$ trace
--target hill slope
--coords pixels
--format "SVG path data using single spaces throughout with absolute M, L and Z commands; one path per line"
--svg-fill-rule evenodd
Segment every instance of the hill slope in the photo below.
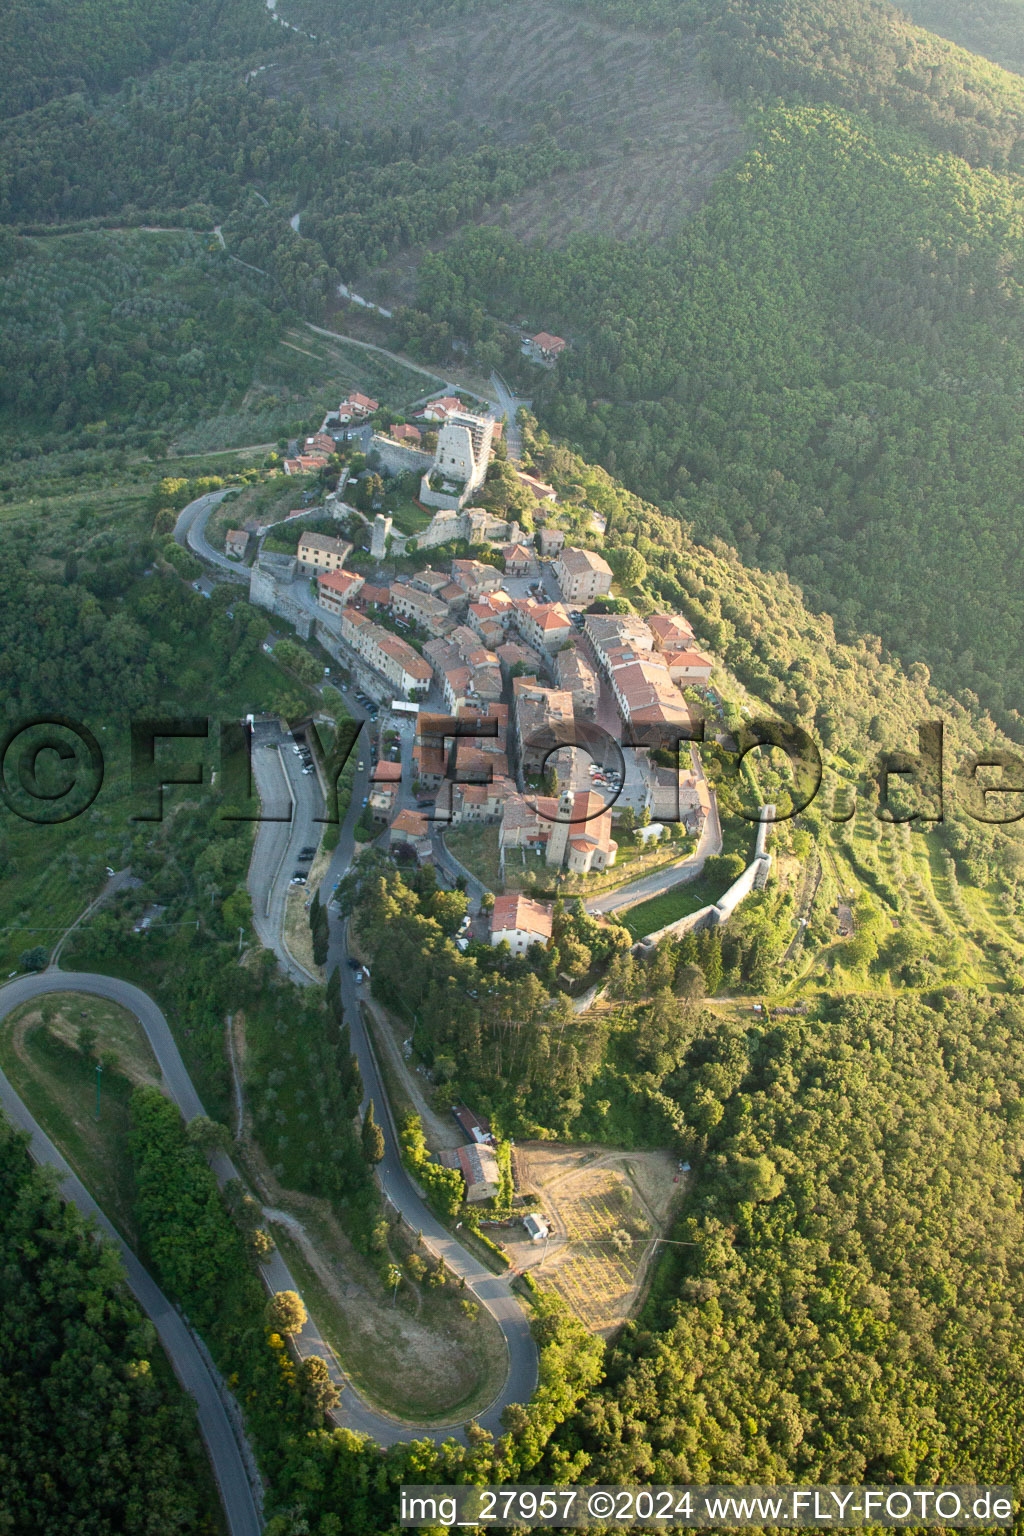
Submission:
M 1009 183 L 834 112 L 805 109 L 770 119 L 753 154 L 724 181 L 683 235 L 663 248 L 577 242 L 557 256 L 495 232 L 477 233 L 424 265 L 422 297 L 430 312 L 454 319 L 468 296 L 515 314 L 536 313 L 576 343 L 545 396 L 544 419 L 607 463 L 643 494 L 683 512 L 704 532 L 726 535 L 754 563 L 785 568 L 847 626 L 875 630 L 904 657 L 934 663 L 950 688 L 969 686 L 1007 708 L 1018 704 L 1024 599 L 1013 571 L 1020 552 L 1019 489 L 1024 468 L 1020 402 L 1024 393 L 1024 292 L 1020 280 L 1024 206 Z

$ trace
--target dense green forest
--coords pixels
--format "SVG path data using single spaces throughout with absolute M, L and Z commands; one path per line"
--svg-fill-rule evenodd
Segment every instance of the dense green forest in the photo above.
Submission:
M 927 660 L 950 689 L 971 688 L 1011 718 L 1019 703 L 1017 654 L 1024 634 L 1024 602 L 1014 577 L 1022 443 L 1016 406 L 1024 381 L 1024 298 L 1018 276 L 1024 207 L 1012 185 L 852 118 L 817 109 L 776 113 L 765 122 L 756 149 L 720 186 L 679 240 L 655 248 L 583 240 L 558 253 L 523 245 L 496 230 L 480 230 L 422 264 L 422 301 L 434 317 L 454 324 L 470 303 L 485 303 L 510 317 L 529 308 L 578 338 L 543 396 L 542 414 L 553 430 L 577 442 L 647 497 L 693 522 L 699 536 L 724 535 L 752 563 L 785 569 L 851 633 L 869 627 L 909 661 Z
M 285 38 L 284 30 L 272 28 L 264 7 L 239 0 L 131 0 L 78 0 L 59 6 L 34 4 L 32 0 L 8 0 L 0 17 L 0 68 L 5 87 L 0 95 L 0 115 L 11 117 L 68 92 L 109 90 L 128 77 L 143 74 L 164 58 L 175 56 L 181 59 L 243 55 L 254 47 L 275 49 Z
M 1024 84 L 1019 78 L 913 25 L 887 0 L 696 0 L 643 0 L 636 6 L 625 0 L 574 0 L 588 9 L 659 31 L 671 46 L 693 31 L 701 42 L 705 67 L 728 94 L 762 106 L 781 100 L 828 104 L 868 112 L 874 119 L 916 130 L 935 147 L 963 156 L 971 163 L 1018 171 L 1024 166 Z
M 109 1536 L 129 1530 L 143 1536 L 211 1532 L 211 1512 L 203 1508 L 193 1464 L 204 1456 L 194 1416 L 174 1382 L 151 1327 L 128 1292 L 116 1254 L 90 1236 L 79 1214 L 60 1200 L 52 1175 L 31 1165 L 24 1140 L 0 1118 L 0 1368 L 4 1406 L 0 1422 L 0 1458 L 6 1470 L 0 1501 L 0 1521 L 7 1531 L 62 1536 L 72 1528 Z
M 245 390 L 260 352 L 277 332 L 281 302 L 271 283 L 234 265 L 198 235 L 169 236 L 77 234 L 50 240 L 18 240 L 0 287 L 5 319 L 0 336 L 0 416 L 23 433 L 29 425 L 54 434 L 111 421 L 123 430 L 143 426 L 163 431 Z
M 1024 11 L 1019 0 L 974 0 L 968 9 L 952 0 L 906 0 L 902 8 L 918 25 L 952 41 L 965 48 L 1019 74 L 1024 74 Z
M 1019 828 L 973 820 L 966 785 L 974 761 L 1020 732 L 1020 403 L 1024 393 L 1024 81 L 919 28 L 880 0 L 569 0 L 593 28 L 644 29 L 687 89 L 698 60 L 734 162 L 663 239 L 534 238 L 524 194 L 552 203 L 596 160 L 566 98 L 510 136 L 467 110 L 451 121 L 401 92 L 402 64 L 432 27 L 474 27 L 479 1 L 360 0 L 341 15 L 321 0 L 295 0 L 294 17 L 319 43 L 274 24 L 261 0 L 78 0 L 59 14 L 21 0 L 0 18 L 6 128 L 0 154 L 0 420 L 7 427 L 3 495 L 25 494 L 8 524 L 0 639 L 12 714 L 71 708 L 114 736 L 137 710 L 305 711 L 309 692 L 260 654 L 267 621 L 226 587 L 207 602 L 189 586 L 197 566 L 167 538 L 176 507 L 215 482 L 182 477 L 113 516 L 79 496 L 73 513 L 36 517 L 33 486 L 122 476 L 132 452 L 160 453 L 185 425 L 246 398 L 260 357 L 299 317 L 329 318 L 339 281 L 418 282 L 418 297 L 374 336 L 422 358 L 504 367 L 537 401 L 524 426 L 525 466 L 555 484 L 565 524 L 589 539 L 593 513 L 607 520 L 606 551 L 638 611 L 680 608 L 730 680 L 726 725 L 761 707 L 812 732 L 826 759 L 821 802 L 772 838 L 780 865 L 834 848 L 860 883 L 856 938 L 816 976 L 807 1012 L 794 1018 L 705 1007 L 716 992 L 771 994 L 797 977 L 784 955 L 795 903 L 782 881 L 754 897 L 724 931 L 632 956 L 628 931 L 559 904 L 553 948 L 520 958 L 454 941 L 466 899 L 369 857 L 340 893 L 372 958 L 373 992 L 403 1023 L 437 1084 L 466 1096 L 508 1134 L 666 1148 L 692 1162 L 695 1182 L 641 1314 L 605 1347 L 544 1296 L 531 1315 L 543 1362 L 536 1399 L 508 1412 L 504 1437 L 380 1449 L 324 1422 L 329 1395 L 269 1326 L 237 1190 L 224 1197 L 175 1109 L 151 1090 L 133 1101 L 132 1165 L 144 1255 L 235 1382 L 268 1483 L 269 1536 L 336 1536 L 392 1530 L 401 1481 L 1019 1481 L 1024 1442 L 1021 1234 L 1024 853 Z M 377 1203 L 353 1112 L 361 1095 L 336 982 L 301 999 L 256 952 L 239 959 L 252 824 L 232 820 L 229 786 L 170 794 L 163 824 L 132 822 L 125 747 L 110 740 L 108 785 L 87 818 L 56 835 L 9 821 L 0 834 L 0 901 L 9 927 L 64 920 L 114 859 L 142 882 L 76 933 L 67 961 L 132 977 L 160 999 L 210 1110 L 229 1112 L 224 1016 L 246 1014 L 249 1111 L 273 1176 L 330 1206 L 361 1253 L 381 1257 Z M 3 1371 L 19 1410 L 0 1429 L 0 1451 L 20 1468 L 0 1525 L 54 1531 L 52 1486 L 103 1490 L 105 1529 L 204 1529 L 182 1462 L 195 1453 L 190 1422 L 152 1358 L 152 1340 L 103 1255 L 10 1138 L 0 1144 Z M 919 721 L 946 724 L 947 815 L 928 832 L 956 921 L 929 923 L 890 847 L 867 837 L 882 754 L 913 747 Z M 981 0 L 963 17 L 943 0 L 914 0 L 913 14 L 1006 64 L 1020 63 L 1012 0 Z M 521 319 L 571 339 L 557 372 L 542 375 L 519 358 Z M 723 812 L 738 817 L 743 792 L 724 748 L 708 753 Z M 575 1015 L 565 991 L 607 976 L 608 1006 Z M 755 783 L 783 804 L 789 782 L 763 762 Z M 397 81 L 394 120 L 361 107 Z M 649 149 L 623 128 L 615 151 L 632 163 Z M 131 929 L 148 902 L 164 909 L 144 937 Z M 735 873 L 747 825 L 713 873 Z M 116 1456 L 105 1429 L 127 1425 Z
M 888 1003 L 837 1000 L 817 1019 L 678 1031 L 669 1048 L 677 1063 L 663 1083 L 692 1126 L 705 1126 L 699 1201 L 675 1234 L 693 1244 L 668 1265 L 644 1314 L 609 1352 L 606 1381 L 555 1442 L 586 1451 L 588 1477 L 613 1481 L 936 1481 L 963 1476 L 1015 1482 L 1019 1477 L 1024 1436 L 1019 1263 L 1022 1069 L 1020 1009 L 953 992 L 948 997 Z

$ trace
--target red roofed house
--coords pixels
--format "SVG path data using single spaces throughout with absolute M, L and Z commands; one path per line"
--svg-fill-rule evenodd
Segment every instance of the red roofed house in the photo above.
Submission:
M 494 1153 L 488 1145 L 474 1142 L 457 1148 L 455 1155 L 466 1186 L 465 1200 L 472 1203 L 490 1199 L 498 1194 L 500 1177 L 497 1161 Z
M 387 587 L 364 583 L 360 596 L 360 606 L 364 608 L 373 605 L 385 607 L 390 603 L 390 589 Z
M 523 471 L 515 471 L 515 479 L 539 502 L 557 502 L 557 493 L 553 486 Z
M 295 459 L 284 459 L 283 464 L 284 474 L 291 476 L 312 473 L 325 467 L 328 462 L 327 456 L 320 454 L 308 455 L 304 454 Z
M 389 848 L 401 844 L 409 845 L 420 859 L 430 857 L 429 821 L 425 814 L 408 809 L 403 809 L 392 819 L 388 835 Z
M 318 605 L 327 611 L 336 615 L 357 595 L 364 583 L 363 578 L 357 574 L 343 570 L 335 570 L 318 573 Z
M 502 644 L 505 638 L 505 627 L 501 619 L 487 602 L 470 604 L 467 616 L 469 625 L 480 637 L 486 646 L 493 649 Z
M 567 342 L 562 338 L 543 331 L 524 341 L 522 347 L 522 353 L 533 361 L 542 365 L 551 367 L 567 346 Z
M 514 619 L 517 627 L 528 643 L 545 652 L 555 649 L 571 636 L 572 626 L 567 612 L 561 602 L 539 603 L 531 598 L 516 600 L 514 606 Z
M 690 718 L 688 707 L 672 681 L 661 654 L 635 659 L 630 652 L 620 663 L 611 665 L 609 677 L 623 721 L 629 723 L 653 724 L 657 723 L 678 724 L 688 729 Z
M 552 907 L 515 893 L 496 896 L 491 916 L 491 943 L 494 948 L 504 941 L 508 943 L 513 955 L 523 955 L 532 944 L 549 942 L 552 935 Z
M 506 574 L 512 576 L 519 576 L 527 574 L 534 565 L 535 557 L 533 552 L 521 544 L 507 544 L 501 547 L 500 552 L 504 560 Z
M 691 683 L 706 684 L 710 679 L 713 664 L 711 660 L 698 651 L 691 649 L 676 651 L 667 649 L 660 654 L 674 683 L 682 685 Z
M 355 420 L 363 420 L 374 414 L 379 408 L 379 402 L 357 392 L 352 392 L 346 400 L 341 402 L 339 409 L 339 421 L 345 423 Z
M 429 403 L 423 408 L 422 415 L 427 421 L 443 422 L 447 419 L 448 415 L 454 412 L 462 412 L 465 408 L 458 397 L 441 397 Z
M 489 1121 L 480 1117 L 465 1105 L 454 1105 L 452 1109 L 452 1114 L 463 1133 L 469 1140 L 478 1143 L 493 1143 L 494 1139 Z
M 657 650 L 667 650 L 682 651 L 690 648 L 694 639 L 694 632 L 691 625 L 683 616 L 676 614 L 657 614 L 649 617 L 646 622 L 654 637 L 654 645 Z
M 421 441 L 422 434 L 418 428 L 409 424 L 397 424 L 389 427 L 389 436 L 396 441 L 417 444 Z

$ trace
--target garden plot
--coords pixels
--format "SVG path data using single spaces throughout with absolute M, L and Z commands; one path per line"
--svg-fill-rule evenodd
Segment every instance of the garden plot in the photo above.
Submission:
M 522 1193 L 538 1195 L 543 1214 L 553 1226 L 548 1243 L 533 1244 L 518 1233 L 503 1243 L 515 1269 L 529 1270 L 541 1288 L 557 1292 L 589 1328 L 604 1334 L 619 1326 L 632 1311 L 673 1204 L 685 1190 L 685 1179 L 668 1153 L 611 1151 L 593 1147 L 569 1148 L 543 1143 L 522 1143 L 515 1150 Z

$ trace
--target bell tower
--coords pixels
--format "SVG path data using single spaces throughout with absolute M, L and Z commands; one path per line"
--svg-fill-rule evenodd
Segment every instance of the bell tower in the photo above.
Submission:
M 575 802 L 575 792 L 567 787 L 560 795 L 558 802 L 558 819 L 551 823 L 551 829 L 547 847 L 546 860 L 547 864 L 561 867 L 565 862 L 566 853 Z

